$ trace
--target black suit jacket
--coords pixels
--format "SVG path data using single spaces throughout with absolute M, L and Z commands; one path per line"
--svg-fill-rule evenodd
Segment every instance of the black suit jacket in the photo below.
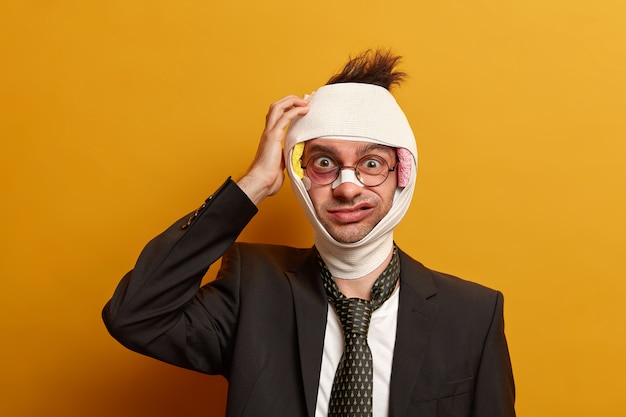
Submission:
M 134 269 L 124 277 L 103 312 L 104 321 L 113 336 L 130 349 L 175 365 L 210 374 L 223 374 L 229 382 L 227 416 L 314 417 L 328 307 L 314 250 L 270 245 L 234 243 L 238 235 L 256 212 L 256 208 L 230 179 L 195 212 L 179 221 L 149 243 L 140 256 Z M 390 390 L 390 416 L 463 416 L 486 417 L 514 416 L 514 387 L 503 322 L 503 301 L 500 293 L 473 283 L 430 270 L 400 251 L 401 269 L 398 320 Z M 201 281 L 209 266 L 221 256 L 222 263 L 217 279 L 199 289 Z

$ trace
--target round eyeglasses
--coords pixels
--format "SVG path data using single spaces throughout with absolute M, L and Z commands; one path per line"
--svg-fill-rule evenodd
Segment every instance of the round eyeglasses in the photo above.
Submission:
M 307 176 L 313 183 L 320 185 L 327 185 L 333 183 L 339 176 L 340 172 L 344 169 L 354 169 L 357 178 L 364 186 L 373 187 L 377 186 L 385 182 L 391 172 L 395 170 L 397 165 L 391 168 L 385 159 L 377 155 L 367 155 L 358 160 L 354 166 L 342 166 L 333 158 L 325 154 L 316 154 L 311 157 L 305 165 L 301 165 L 301 168 L 306 170 Z

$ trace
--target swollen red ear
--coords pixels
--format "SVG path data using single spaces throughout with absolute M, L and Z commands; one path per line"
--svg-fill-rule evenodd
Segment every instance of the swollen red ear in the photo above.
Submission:
M 405 148 L 397 148 L 398 166 L 397 172 L 398 182 L 398 187 L 405 187 L 409 184 L 413 162 L 413 158 L 411 152 Z

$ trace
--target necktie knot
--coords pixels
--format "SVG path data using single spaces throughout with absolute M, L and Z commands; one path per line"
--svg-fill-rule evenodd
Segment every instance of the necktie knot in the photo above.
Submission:
M 357 334 L 367 337 L 372 313 L 373 309 L 369 302 L 356 298 L 340 298 L 334 302 L 335 307 L 344 331 L 344 335 Z

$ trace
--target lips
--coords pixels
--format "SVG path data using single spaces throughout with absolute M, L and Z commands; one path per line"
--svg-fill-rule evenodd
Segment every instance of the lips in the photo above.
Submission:
M 373 206 L 366 203 L 362 203 L 351 207 L 343 208 L 345 207 L 328 209 L 327 212 L 329 216 L 337 222 L 342 224 L 360 222 L 369 216 L 373 211 Z

